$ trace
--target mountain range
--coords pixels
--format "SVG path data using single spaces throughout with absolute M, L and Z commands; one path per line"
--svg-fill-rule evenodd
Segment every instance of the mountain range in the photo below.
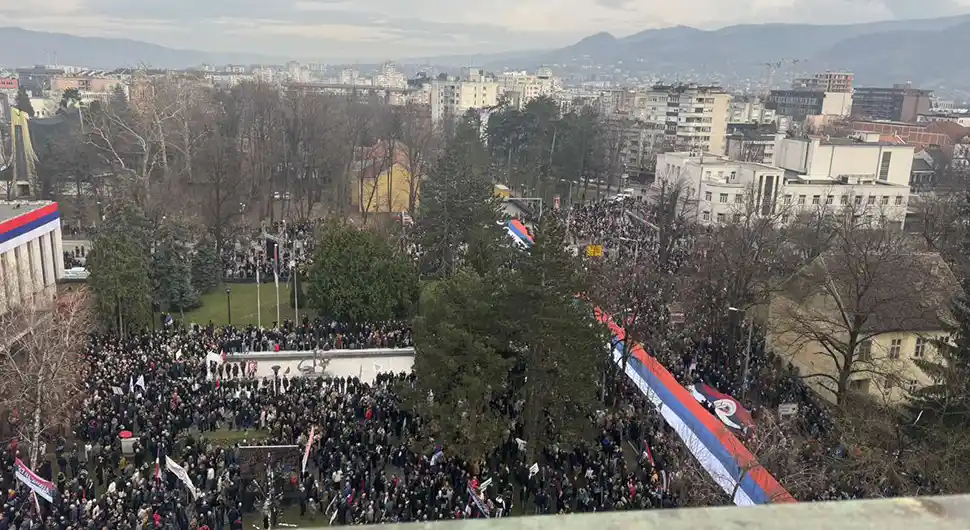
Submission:
M 648 30 L 620 38 L 606 32 L 592 35 L 564 48 L 488 63 L 487 67 L 530 68 L 546 65 L 568 69 L 590 70 L 595 66 L 605 73 L 618 69 L 664 76 L 679 75 L 697 76 L 701 80 L 712 78 L 763 80 L 767 73 L 766 63 L 797 59 L 799 64 L 781 67 L 805 72 L 830 70 L 853 71 L 858 85 L 884 85 L 910 81 L 919 86 L 970 89 L 970 70 L 960 67 L 963 50 L 970 46 L 970 15 L 951 17 L 840 25 L 774 24 L 751 24 L 731 26 L 715 30 L 703 30 L 682 26 Z
M 432 64 L 444 67 L 483 66 L 496 72 L 505 69 L 532 69 L 544 65 L 552 66 L 557 73 L 613 74 L 617 69 L 642 78 L 711 80 L 731 85 L 756 84 L 766 79 L 766 63 L 787 60 L 774 77 L 774 85 L 784 85 L 784 79 L 796 73 L 830 70 L 854 71 L 857 86 L 886 85 L 908 81 L 922 87 L 970 92 L 970 69 L 962 68 L 962 51 L 970 48 L 970 15 L 941 18 L 838 25 L 774 24 L 745 24 L 708 31 L 684 26 L 647 30 L 623 37 L 598 32 L 564 48 L 489 54 L 431 57 L 400 60 L 406 64 Z M 8 67 L 50 63 L 54 51 L 58 63 L 100 68 L 133 67 L 179 68 L 204 64 L 280 64 L 289 59 L 244 53 L 221 53 L 175 49 L 129 39 L 87 37 L 0 27 L 0 41 L 12 44 L 0 48 L 0 65 Z

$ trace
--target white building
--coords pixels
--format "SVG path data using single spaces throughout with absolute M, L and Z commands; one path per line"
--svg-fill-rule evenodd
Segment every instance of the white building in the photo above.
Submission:
M 56 294 L 56 281 L 64 276 L 63 252 L 59 210 L 56 203 L 40 201 L 36 202 L 0 202 L 0 287 L 0 315 L 21 307 L 38 308 L 50 303 Z
M 951 122 L 956 123 L 964 127 L 970 127 L 970 112 L 945 111 L 932 111 L 934 112 L 919 114 L 917 117 L 917 123 L 944 122 Z
M 496 81 L 502 94 L 507 98 L 514 107 L 521 108 L 534 99 L 543 96 L 552 96 L 558 89 L 558 80 L 552 76 L 550 69 L 540 68 L 536 74 L 530 74 L 524 71 L 505 72 L 496 76 Z
M 783 179 L 784 171 L 780 168 L 758 163 L 733 160 L 723 155 L 709 154 L 696 154 L 685 152 L 672 152 L 658 155 L 655 184 L 661 182 L 681 182 L 690 189 L 696 205 L 695 217 L 698 222 L 705 225 L 728 222 L 738 218 L 750 207 L 755 207 L 767 216 L 773 213 L 780 183 Z
M 382 65 L 381 72 L 375 76 L 374 85 L 387 88 L 407 88 L 407 76 L 398 70 L 395 64 L 391 62 L 387 62 Z
M 727 129 L 730 96 L 721 87 L 690 84 L 688 85 L 656 85 L 650 88 L 639 90 L 633 97 L 632 118 L 651 124 L 658 128 L 664 129 L 670 143 L 685 149 L 721 154 L 725 152 L 725 137 Z
M 492 107 L 498 104 L 499 89 L 497 83 L 485 77 L 481 69 L 468 68 L 464 70 L 462 78 L 457 80 L 437 80 L 432 82 L 430 94 L 431 115 L 433 122 L 438 123 L 447 118 L 456 118 L 462 116 L 467 110 Z
M 774 123 L 776 116 L 775 110 L 767 108 L 765 102 L 759 96 L 740 95 L 732 96 L 729 106 L 729 115 L 728 119 L 729 123 L 761 123 L 763 124 Z
M 911 173 L 914 155 L 913 146 L 895 142 L 880 142 L 878 134 L 862 134 L 852 138 L 824 138 L 820 137 L 790 138 L 780 137 L 775 150 L 775 164 L 785 170 L 782 205 L 790 206 L 797 212 L 812 211 L 837 213 L 849 208 L 853 214 L 867 221 L 883 221 L 897 224 L 901 227 L 904 221 L 909 200 Z
M 658 155 L 657 180 L 681 181 L 692 189 L 696 200 L 698 221 L 703 224 L 727 222 L 753 208 L 761 215 L 776 215 L 782 224 L 805 212 L 821 215 L 845 213 L 847 209 L 862 221 L 894 223 L 901 227 L 904 221 L 910 193 L 909 183 L 913 157 L 913 147 L 901 144 L 845 138 L 790 138 L 780 137 L 775 148 L 775 165 L 738 161 L 721 155 L 681 152 Z

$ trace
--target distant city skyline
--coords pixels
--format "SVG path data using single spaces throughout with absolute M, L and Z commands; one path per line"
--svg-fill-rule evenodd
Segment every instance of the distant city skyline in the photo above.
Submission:
M 175 48 L 217 52 L 239 52 L 304 59 L 351 59 L 363 61 L 442 55 L 487 53 L 562 47 L 601 30 L 622 36 L 647 29 L 681 25 L 710 29 L 736 24 L 775 22 L 804 23 L 853 23 L 895 19 L 926 18 L 970 13 L 970 0 L 749 0 L 743 3 L 720 0 L 682 0 L 676 3 L 657 0 L 503 0 L 469 3 L 434 0 L 283 0 L 272 2 L 249 0 L 17 0 L 0 0 L 0 25 L 86 36 L 128 38 Z

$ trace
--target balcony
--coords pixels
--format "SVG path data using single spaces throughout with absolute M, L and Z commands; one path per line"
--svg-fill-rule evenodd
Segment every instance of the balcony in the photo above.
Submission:
M 728 507 L 615 512 L 558 516 L 536 516 L 371 526 L 363 526 L 361 530 L 502 530 L 584 530 L 595 528 L 606 530 L 707 530 L 712 529 L 789 530 L 812 530 L 829 529 L 850 530 L 963 530 L 970 528 L 970 496 L 926 497 L 816 503 L 780 504 L 746 508 Z

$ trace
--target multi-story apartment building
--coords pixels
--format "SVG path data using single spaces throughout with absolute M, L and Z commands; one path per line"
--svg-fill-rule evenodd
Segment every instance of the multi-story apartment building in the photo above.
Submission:
M 762 132 L 756 129 L 739 132 L 728 135 L 726 139 L 727 145 L 726 150 L 727 154 L 731 159 L 748 162 L 756 162 L 770 165 L 774 164 L 774 152 L 776 137 L 775 132 Z
M 749 95 L 737 95 L 732 98 L 729 107 L 729 123 L 773 123 L 776 117 L 776 113 L 774 109 L 767 108 L 766 103 L 761 97 Z
M 913 157 L 913 146 L 875 141 L 871 138 L 793 138 L 779 137 L 775 149 L 775 165 L 735 160 L 725 156 L 680 152 L 657 155 L 657 180 L 681 181 L 692 189 L 696 198 L 698 223 L 707 224 L 730 221 L 734 217 L 739 217 L 754 208 L 759 215 L 776 215 L 779 223 L 785 223 L 802 213 L 825 214 L 851 213 L 864 222 L 887 222 L 903 226 L 909 197 L 909 183 Z
M 508 99 L 509 103 L 516 108 L 521 108 L 530 101 L 541 96 L 550 96 L 558 89 L 558 80 L 553 77 L 551 71 L 547 68 L 540 68 L 535 75 L 523 71 L 505 72 L 497 76 L 495 80 L 504 97 Z
M 461 79 L 437 80 L 432 82 L 430 94 L 431 115 L 433 122 L 438 123 L 447 118 L 458 118 L 470 109 L 479 109 L 496 106 L 498 102 L 499 91 L 498 84 L 485 76 L 481 69 L 473 68 L 465 68 Z
M 633 99 L 632 118 L 663 129 L 670 144 L 683 148 L 720 154 L 724 153 L 730 95 L 718 86 L 708 86 L 692 84 L 668 85 L 659 84 L 636 92 Z
M 662 151 L 666 148 L 665 134 L 664 130 L 653 127 L 652 125 L 622 119 L 613 121 L 612 125 L 621 137 L 620 148 L 620 161 L 623 166 L 625 173 L 636 178 L 642 175 L 647 175 L 652 172 L 657 153 Z
M 852 117 L 864 119 L 909 122 L 915 122 L 920 114 L 928 113 L 932 105 L 932 91 L 912 88 L 909 84 L 897 84 L 890 88 L 867 87 L 856 89 L 853 98 Z
M 395 64 L 391 62 L 387 62 L 382 65 L 381 70 L 374 78 L 374 85 L 389 88 L 407 88 L 407 76 L 398 70 Z
M 817 91 L 839 93 L 852 93 L 853 89 L 854 74 L 847 72 L 827 72 L 823 73 L 817 73 L 808 78 L 798 78 L 793 81 L 792 88 L 796 90 L 802 90 Z
M 853 96 L 851 92 L 826 92 L 821 90 L 801 89 L 793 89 L 791 90 L 771 90 L 766 106 L 775 111 L 777 115 L 789 116 L 800 121 L 812 116 L 849 116 L 853 105 Z

